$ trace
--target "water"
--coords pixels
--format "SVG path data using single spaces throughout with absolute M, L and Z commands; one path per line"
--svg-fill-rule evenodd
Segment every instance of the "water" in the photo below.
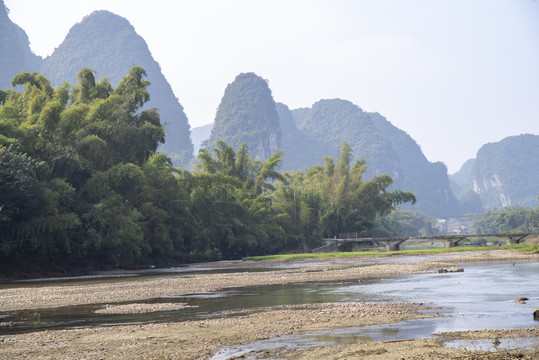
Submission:
M 535 308 L 539 308 L 539 263 L 493 264 L 483 265 L 468 265 L 462 273 L 425 274 L 379 279 L 370 279 L 359 283 L 355 281 L 340 283 L 317 283 L 263 286 L 234 289 L 221 292 L 160 298 L 144 302 L 176 302 L 187 303 L 190 307 L 185 309 L 141 314 L 124 314 L 112 315 L 96 314 L 95 310 L 102 308 L 107 304 L 98 304 L 12 312 L 0 312 L 0 323 L 6 324 L 12 322 L 13 326 L 0 326 L 0 335 L 4 335 L 32 331 L 123 324 L 163 322 L 220 316 L 249 309 L 298 304 L 328 302 L 422 302 L 429 306 L 440 306 L 444 309 L 434 310 L 449 316 L 428 319 L 410 320 L 403 323 L 337 330 L 315 333 L 287 340 L 291 344 L 302 346 L 327 343 L 422 338 L 441 332 L 490 329 L 538 327 L 539 322 L 533 320 L 532 313 Z M 184 276 L 174 272 L 168 274 L 149 273 L 144 276 Z M 520 304 L 514 299 L 523 296 L 531 299 L 525 304 Z M 196 276 L 196 272 L 190 271 L 187 276 Z M 283 338 L 279 338 L 279 344 L 287 343 Z M 41 284 L 30 284 L 30 286 L 44 286 Z M 267 345 L 257 344 L 257 348 Z
M 257 354 L 274 349 L 299 349 L 330 344 L 424 338 L 431 337 L 438 333 L 469 330 L 526 328 L 539 326 L 538 322 L 533 320 L 532 314 L 534 309 L 539 307 L 539 263 L 519 263 L 515 264 L 468 265 L 463 273 L 424 274 L 384 279 L 375 282 L 356 284 L 346 284 L 331 291 L 340 295 L 340 301 L 363 301 L 370 297 L 376 301 L 403 302 L 423 302 L 430 306 L 444 307 L 436 311 L 448 316 L 409 320 L 399 323 L 347 328 L 274 338 L 237 346 L 223 347 L 211 360 L 218 360 L 236 357 L 259 359 Z M 528 350 L 539 348 L 538 338 L 501 338 L 496 342 L 492 339 L 464 340 L 454 340 L 446 342 L 445 346 L 471 350 L 494 351 L 505 349 Z M 515 299 L 523 296 L 529 299 L 525 304 L 517 303 Z
M 376 294 L 379 301 L 402 302 L 422 302 L 432 306 L 440 306 L 444 308 L 440 312 L 452 317 L 438 319 L 434 332 L 441 332 L 488 329 L 521 328 L 538 326 L 538 322 L 533 320 L 532 314 L 535 308 L 539 308 L 539 263 L 471 265 L 465 267 L 465 272 L 423 274 L 407 276 L 382 280 L 376 283 L 345 286 L 335 290 L 342 295 L 342 301 L 355 301 L 357 294 Z M 526 297 L 530 299 L 524 305 L 514 301 L 518 297 Z
M 61 307 L 9 312 L 0 312 L 0 323 L 7 323 L 12 322 L 14 326 L 0 326 L 0 335 L 34 331 L 108 325 L 177 321 L 228 315 L 233 312 L 284 305 L 289 305 L 340 301 L 341 296 L 333 290 L 340 288 L 341 284 L 321 283 L 319 284 L 298 284 L 259 286 L 226 290 L 226 291 L 166 297 L 148 300 L 142 303 L 186 303 L 189 307 L 180 310 L 156 312 L 141 314 L 96 314 L 95 311 L 103 308 L 108 304 L 97 304 Z M 365 295 L 362 301 L 375 301 L 375 295 Z M 125 302 L 124 305 L 137 302 Z

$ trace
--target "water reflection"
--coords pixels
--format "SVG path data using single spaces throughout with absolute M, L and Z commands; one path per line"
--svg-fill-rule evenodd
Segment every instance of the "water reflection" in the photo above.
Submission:
M 378 299 L 384 301 L 422 302 L 430 305 L 444 307 L 440 312 L 452 316 L 438 320 L 435 332 L 447 332 L 452 331 L 533 327 L 538 325 L 532 316 L 533 310 L 539 306 L 539 263 L 519 263 L 515 264 L 500 264 L 468 265 L 462 273 L 440 273 L 413 275 L 389 279 L 374 283 L 342 287 L 334 290 L 342 295 L 343 301 L 354 301 L 357 292 L 377 295 Z M 522 295 L 530 299 L 526 304 L 521 304 L 514 300 Z
M 181 310 L 154 312 L 141 314 L 95 314 L 96 310 L 103 308 L 107 304 L 99 304 L 42 309 L 29 311 L 0 312 L 0 323 L 12 325 L 0 327 L 0 335 L 42 330 L 136 323 L 179 321 L 204 317 L 227 316 L 232 312 L 286 305 L 308 304 L 326 302 L 422 302 L 432 306 L 442 306 L 444 310 L 437 310 L 451 317 L 408 321 L 409 322 L 370 328 L 368 336 L 378 338 L 415 338 L 429 336 L 434 333 L 467 330 L 538 327 L 531 314 L 539 305 L 539 263 L 495 264 L 490 263 L 486 265 L 467 265 L 463 273 L 427 274 L 414 275 L 384 279 L 369 279 L 361 282 L 292 284 L 231 289 L 220 292 L 159 298 L 144 302 L 171 302 L 186 303 L 189 307 Z M 526 304 L 517 303 L 514 299 L 523 295 L 530 299 Z M 355 333 L 349 336 L 359 336 Z M 338 335 L 342 338 L 348 335 Z

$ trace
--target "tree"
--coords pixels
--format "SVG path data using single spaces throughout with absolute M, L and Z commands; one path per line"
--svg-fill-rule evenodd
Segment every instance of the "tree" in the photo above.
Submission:
M 95 266 L 104 267 L 129 265 L 155 254 L 164 249 L 172 257 L 182 250 L 183 242 L 181 231 L 176 230 L 179 218 L 185 219 L 186 207 L 172 206 L 158 199 L 172 198 L 181 202 L 187 198 L 185 192 L 177 191 L 181 186 L 172 169 L 158 164 L 170 163 L 170 159 L 148 161 L 164 138 L 164 131 L 157 110 L 140 110 L 149 97 L 146 88 L 150 83 L 143 79 L 145 73 L 142 68 L 133 67 L 115 90 L 106 78 L 96 82 L 93 69 L 82 69 L 78 75 L 78 83 L 73 86 L 65 83 L 54 90 L 46 78 L 40 74 L 23 72 L 14 78 L 13 85 L 25 85 L 21 93 L 11 90 L 2 92 L 0 108 L 0 227 L 2 234 L 0 260 L 4 268 L 44 267 L 51 271 L 72 267 Z M 163 195 L 158 179 L 167 179 L 170 195 Z M 154 235 L 168 233 L 159 243 L 151 241 Z M 160 226 L 156 219 L 164 218 Z M 168 241 L 173 246 L 163 245 Z
M 345 232 L 352 232 L 364 237 L 371 236 L 374 222 L 377 217 L 388 215 L 396 205 L 406 202 L 415 203 L 415 197 L 409 192 L 387 190 L 393 181 L 388 175 L 375 176 L 367 181 L 363 181 L 363 175 L 366 169 L 366 163 L 364 159 L 358 160 L 352 164 L 352 149 L 345 143 L 337 163 L 330 157 L 325 157 L 325 166 L 314 166 L 306 170 L 305 175 L 301 172 L 284 174 L 286 181 L 279 181 L 274 197 L 277 207 L 285 211 L 292 220 L 289 227 L 294 230 L 304 249 L 307 243 L 312 246 L 320 237 L 333 237 Z
M 242 143 L 237 152 L 229 145 L 219 140 L 216 147 L 212 148 L 213 154 L 203 148 L 199 153 L 197 171 L 191 180 L 192 212 L 201 228 L 203 248 L 215 257 L 235 258 L 252 253 L 266 253 L 277 250 L 285 241 L 286 237 L 283 229 L 277 221 L 280 215 L 272 206 L 272 201 L 267 192 L 274 188 L 270 180 L 283 178 L 275 169 L 281 161 L 281 152 L 277 152 L 264 161 L 254 161 L 248 154 L 247 145 Z

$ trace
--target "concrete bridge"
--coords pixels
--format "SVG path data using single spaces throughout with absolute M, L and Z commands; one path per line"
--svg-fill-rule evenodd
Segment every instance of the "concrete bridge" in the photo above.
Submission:
M 385 246 L 386 251 L 399 251 L 401 243 L 408 240 L 439 240 L 445 242 L 445 248 L 457 247 L 459 242 L 467 238 L 497 237 L 501 240 L 504 240 L 507 245 L 520 243 L 521 240 L 531 235 L 539 235 L 539 232 L 529 232 L 527 233 L 514 233 L 492 234 L 468 234 L 446 235 L 424 236 L 398 237 L 372 238 L 358 238 L 356 233 L 351 233 L 339 234 L 339 238 L 324 238 L 325 245 L 321 247 L 313 249 L 312 252 L 331 252 L 339 250 L 344 251 L 349 251 L 353 244 L 369 244 Z

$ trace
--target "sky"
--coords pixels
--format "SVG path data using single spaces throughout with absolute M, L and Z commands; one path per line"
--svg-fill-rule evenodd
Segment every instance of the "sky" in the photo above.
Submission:
M 442 161 L 447 165 L 449 173 L 454 173 L 486 143 L 498 141 L 506 137 L 526 133 L 539 135 L 539 0 L 179 0 L 102 0 L 4 0 L 12 20 L 27 32 L 33 52 L 45 58 L 61 43 L 72 26 L 94 10 L 108 10 L 129 20 L 138 34 L 144 38 L 183 107 L 192 128 L 211 123 L 226 87 L 241 72 L 254 72 L 268 81 L 275 101 L 284 103 L 292 109 L 311 106 L 320 99 L 339 98 L 349 100 L 366 111 L 380 113 L 394 125 L 408 133 L 421 147 L 429 162 Z

